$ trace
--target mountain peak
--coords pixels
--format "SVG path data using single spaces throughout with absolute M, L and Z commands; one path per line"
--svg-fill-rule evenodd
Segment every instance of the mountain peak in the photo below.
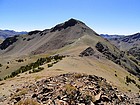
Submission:
M 71 25 L 80 24 L 78 23 L 84 24 L 84 23 L 78 20 L 72 18 L 65 22 L 66 25 Z
M 67 21 L 63 23 L 57 25 L 51 29 L 51 32 L 57 31 L 58 30 L 59 31 L 63 29 L 65 29 L 69 27 L 75 26 L 77 24 L 84 24 L 84 23 L 78 20 L 72 18 Z

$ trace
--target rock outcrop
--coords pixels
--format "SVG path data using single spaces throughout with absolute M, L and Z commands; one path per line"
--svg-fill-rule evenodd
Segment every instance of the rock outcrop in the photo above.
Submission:
M 138 65 L 134 63 L 132 63 L 134 62 L 130 60 L 126 55 L 124 51 L 122 51 L 118 52 L 118 51 L 114 49 L 112 50 L 108 48 L 108 46 L 101 42 L 98 42 L 95 47 L 96 47 L 96 49 L 104 55 L 106 56 L 106 58 L 110 60 L 124 68 L 129 72 L 139 77 L 140 75 L 140 70 Z
M 66 23 L 59 24 L 52 28 L 51 31 L 51 32 L 60 31 L 63 29 L 65 29 L 69 27 L 74 26 L 76 24 L 80 24 L 78 23 L 83 24 L 85 24 L 83 22 L 73 19 L 71 19 L 65 22 Z
M 0 49 L 3 50 L 4 50 L 8 47 L 14 43 L 18 40 L 17 37 L 18 36 L 14 36 L 12 37 L 7 38 L 2 42 L 4 43 L 0 44 Z
M 68 74 L 63 74 L 58 76 L 52 77 L 45 79 L 39 80 L 41 81 L 36 81 L 36 83 L 31 84 L 27 84 L 20 89 L 16 89 L 11 95 L 9 98 L 3 98 L 6 100 L 0 100 L 1 101 L 7 101 L 7 105 L 14 105 L 12 104 L 20 105 L 22 105 L 18 103 L 22 103 L 22 104 L 28 100 L 28 101 L 32 102 L 37 103 L 36 105 L 61 105 L 98 105 L 111 104 L 115 105 L 119 104 L 123 105 L 136 103 L 133 99 L 134 97 L 132 98 L 129 97 L 123 93 L 119 92 L 117 89 L 117 88 L 111 86 L 104 78 L 95 76 L 96 75 L 90 75 L 75 73 L 66 73 Z M 135 96 L 135 100 L 136 99 L 138 100 L 139 95 Z
M 88 48 L 81 52 L 79 56 L 81 57 L 86 56 L 90 56 L 94 55 L 95 52 L 94 51 L 91 47 L 88 47 Z

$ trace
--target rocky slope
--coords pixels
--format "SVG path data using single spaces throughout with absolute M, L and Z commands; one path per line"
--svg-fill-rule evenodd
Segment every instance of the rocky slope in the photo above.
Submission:
M 110 105 L 110 104 L 117 105 L 115 104 L 124 105 L 136 104 L 140 103 L 139 99 L 140 95 L 138 94 L 129 94 L 120 92 L 117 88 L 110 85 L 104 78 L 95 76 L 96 75 L 90 75 L 75 73 L 68 73 L 66 74 L 62 74 L 57 76 L 44 79 L 41 80 L 31 84 L 27 83 L 20 88 L 18 88 L 12 91 L 11 95 L 8 97 L 2 98 L 1 97 L 0 102 L 5 104 L 8 105 L 13 105 L 13 104 L 17 105 L 21 105 L 25 104 L 28 105 L 32 103 L 32 104 L 37 105 L 84 105 L 99 105 L 103 104 Z
M 57 25 L 54 27 L 50 29 L 47 29 L 43 31 L 33 31 L 28 33 L 28 35 L 20 36 L 19 35 L 16 39 L 18 40 L 13 43 L 9 44 L 8 45 L 7 47 L 4 51 L 0 46 L 1 51 L 0 52 L 5 55 L 12 55 L 14 52 L 14 55 L 19 55 L 32 54 L 38 54 L 48 52 L 48 51 L 58 49 L 71 44 L 73 43 L 80 38 L 86 34 L 93 36 L 97 35 L 96 33 L 83 23 L 80 21 L 73 19 L 69 19 L 71 20 L 67 21 L 64 23 Z M 10 39 L 11 40 L 6 40 L 6 42 L 5 44 L 1 44 L 1 46 L 5 46 L 7 45 L 6 43 L 11 43 L 8 41 L 12 40 Z M 15 53 L 16 51 L 16 54 Z

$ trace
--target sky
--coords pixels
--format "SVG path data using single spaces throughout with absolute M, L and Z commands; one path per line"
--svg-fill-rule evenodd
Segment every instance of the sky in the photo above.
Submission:
M 18 31 L 26 31 L 41 30 L 48 29 L 55 26 L 56 24 L 65 22 L 71 18 L 73 18 L 79 20 L 83 22 L 95 31 L 100 34 L 109 34 L 130 35 L 135 33 L 140 32 L 140 0 L 0 0 L 0 29 L 4 30 L 5 29 L 13 30 Z

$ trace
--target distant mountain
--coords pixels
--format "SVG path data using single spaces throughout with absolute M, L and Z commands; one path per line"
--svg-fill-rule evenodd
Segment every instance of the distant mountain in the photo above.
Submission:
M 114 39 L 110 39 L 110 42 L 120 49 L 121 50 L 127 52 L 127 53 L 131 58 L 131 60 L 132 58 L 134 62 L 135 60 L 135 63 L 139 64 L 140 62 L 140 33 L 136 33 L 136 34 L 131 35 L 119 38 Z M 131 57 L 133 54 L 134 58 Z
M 104 34 L 100 34 L 100 36 L 102 36 L 104 38 L 108 39 L 121 38 L 125 36 L 123 35 L 112 35 Z
M 130 49 L 134 47 L 140 47 L 140 33 L 136 33 L 136 34 L 131 35 L 118 38 L 112 39 L 110 39 L 110 42 L 120 49 L 120 50 L 125 51 Z
M 20 32 L 17 32 L 13 30 L 0 30 L 0 39 L 6 39 L 6 38 L 14 36 L 15 35 L 26 34 L 28 33 L 24 31 Z

